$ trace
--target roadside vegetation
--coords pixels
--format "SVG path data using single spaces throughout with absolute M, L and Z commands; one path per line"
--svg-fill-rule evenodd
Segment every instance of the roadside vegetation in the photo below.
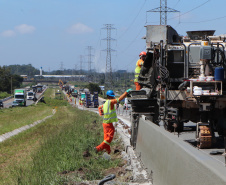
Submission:
M 0 135 L 14 130 L 23 126 L 31 124 L 36 121 L 40 120 L 52 114 L 52 107 L 48 106 L 45 106 L 41 104 L 39 106 L 35 106 L 33 105 L 26 107 L 19 107 L 4 109 L 0 109 L 0 118 L 1 116 L 0 123 Z
M 5 92 L 0 92 L 0 99 L 3 99 L 8 97 L 11 96 L 9 93 Z
M 47 111 L 53 107 L 57 110 L 53 117 L 49 118 L 44 122 L 11 138 L 0 144 L 0 184 L 27 184 L 31 185 L 42 184 L 80 184 L 79 182 L 86 180 L 93 180 L 100 179 L 109 174 L 112 170 L 120 168 L 124 165 L 124 161 L 121 159 L 120 152 L 120 140 L 115 138 L 112 143 L 112 149 L 111 160 L 105 160 L 100 153 L 96 154 L 93 148 L 103 141 L 102 120 L 98 114 L 70 107 L 63 98 L 54 98 L 50 95 L 54 95 L 55 89 L 49 89 L 45 94 L 45 100 L 46 104 L 42 103 L 38 104 L 36 108 L 33 109 L 33 114 L 36 114 L 43 109 Z

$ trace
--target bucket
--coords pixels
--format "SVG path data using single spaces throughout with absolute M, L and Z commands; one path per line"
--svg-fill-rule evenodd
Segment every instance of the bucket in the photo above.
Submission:
M 224 68 L 220 67 L 216 67 L 215 70 L 215 72 L 214 77 L 216 81 L 223 81 L 224 79 Z

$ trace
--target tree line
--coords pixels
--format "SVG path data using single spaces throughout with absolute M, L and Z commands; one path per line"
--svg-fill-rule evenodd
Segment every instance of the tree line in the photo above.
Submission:
M 12 88 L 12 89 L 19 88 L 21 85 L 23 81 L 23 78 L 20 76 L 16 74 L 12 74 L 9 68 L 5 66 L 1 67 L 0 65 L 0 92 L 6 92 L 11 93 L 11 86 Z

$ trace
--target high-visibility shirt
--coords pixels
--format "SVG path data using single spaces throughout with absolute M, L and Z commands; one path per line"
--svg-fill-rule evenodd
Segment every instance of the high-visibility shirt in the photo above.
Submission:
M 110 110 L 113 110 L 111 111 L 115 110 L 115 104 L 119 102 L 124 99 L 127 95 L 129 93 L 125 92 L 117 99 L 113 99 L 107 100 L 104 105 L 101 105 L 98 107 L 99 113 L 100 117 L 101 116 L 105 113 L 104 110 L 104 106 L 106 104 L 107 106 L 106 102 L 109 101 L 110 101 Z M 103 119 L 103 123 L 107 123 L 104 121 Z M 114 120 L 113 122 L 115 122 Z
M 103 119 L 103 123 L 111 123 L 116 122 L 118 121 L 116 111 L 114 106 L 113 109 L 110 108 L 111 102 L 112 101 L 108 100 L 104 103 L 103 108 L 104 117 Z
M 135 77 L 134 82 L 138 82 L 138 77 L 140 73 L 141 69 L 142 64 L 143 66 L 144 61 L 141 59 L 139 59 L 136 64 L 135 73 Z

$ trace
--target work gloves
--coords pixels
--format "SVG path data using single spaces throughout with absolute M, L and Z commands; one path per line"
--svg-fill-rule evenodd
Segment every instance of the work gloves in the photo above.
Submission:
M 129 88 L 131 89 L 126 90 L 127 94 L 128 93 L 134 89 Z

